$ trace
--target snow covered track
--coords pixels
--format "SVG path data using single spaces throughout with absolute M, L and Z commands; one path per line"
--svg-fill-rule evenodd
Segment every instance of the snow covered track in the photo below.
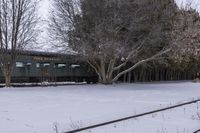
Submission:
M 192 133 L 200 133 L 200 129 L 194 132 Z
M 193 100 L 191 101 L 178 104 L 164 108 L 151 111 L 135 115 L 131 116 L 118 119 L 102 123 L 94 125 L 92 125 L 90 126 L 77 129 L 65 132 L 63 133 L 75 133 L 87 130 L 92 129 L 99 127 L 100 127 L 111 124 L 124 121 L 127 120 L 140 117 L 156 113 L 172 109 L 187 105 L 193 104 L 199 102 L 200 102 L 200 99 L 195 99 L 197 100 Z M 196 133 L 200 132 L 200 129 L 194 132 L 192 133 Z
M 10 133 L 14 132 L 21 133 L 56 133 L 55 129 L 57 126 L 58 133 L 61 133 L 109 121 L 150 111 L 163 108 L 182 103 L 195 100 L 200 99 L 200 84 L 188 82 L 172 83 L 165 83 L 132 84 L 122 84 L 103 86 L 105 85 L 77 85 L 37 87 L 24 87 L 0 88 L 0 125 L 1 133 Z M 92 133 L 146 133 L 147 131 L 150 133 L 192 133 L 200 129 L 200 102 L 184 106 L 136 118 L 127 120 L 80 132 L 81 133 L 88 133 L 89 130 Z

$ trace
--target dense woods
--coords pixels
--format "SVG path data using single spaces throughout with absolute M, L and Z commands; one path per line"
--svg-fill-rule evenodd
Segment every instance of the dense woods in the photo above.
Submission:
M 99 82 L 106 84 L 112 83 L 124 78 L 124 81 L 141 81 L 164 80 L 173 80 L 190 79 L 194 78 L 196 73 L 199 71 L 197 67 L 192 67 L 190 66 L 198 64 L 198 56 L 200 23 L 199 14 L 189 6 L 179 9 L 174 0 L 167 0 L 163 1 L 157 0 L 95 0 L 83 0 L 79 1 L 67 0 L 69 1 L 61 0 L 59 1 L 54 1 L 51 17 L 50 28 L 51 38 L 59 42 L 56 47 L 70 48 L 80 55 L 85 58 L 90 65 L 96 72 L 99 78 Z

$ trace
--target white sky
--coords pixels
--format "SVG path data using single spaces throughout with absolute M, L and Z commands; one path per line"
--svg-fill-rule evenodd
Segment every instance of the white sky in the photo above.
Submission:
M 192 4 L 192 7 L 200 11 L 200 0 L 175 0 L 179 6 L 184 5 L 184 3 L 188 3 L 188 2 Z
M 39 46 L 36 47 L 36 50 L 42 51 L 46 50 L 44 51 L 53 51 L 50 49 L 51 47 L 48 41 L 49 40 L 48 38 L 47 31 L 48 23 L 46 21 L 48 20 L 49 14 L 50 3 L 49 0 L 41 0 L 39 4 L 39 11 L 38 9 L 39 16 L 42 20 L 41 24 L 40 25 L 40 30 L 42 30 L 42 32 L 38 39 L 39 39 L 39 44 L 40 42 Z
M 39 7 L 40 7 L 39 14 L 40 12 L 41 17 L 45 18 L 46 20 L 48 15 L 49 10 L 48 12 L 50 4 L 49 0 L 41 0 Z
M 50 4 L 49 0 L 41 0 L 40 4 L 40 8 L 39 12 L 42 17 L 46 19 L 47 19 L 48 14 L 49 10 L 48 12 L 50 5 Z M 192 6 L 195 8 L 198 8 L 199 10 L 200 5 L 199 7 L 200 3 L 200 0 L 174 0 L 176 1 L 178 5 L 182 5 L 187 2 L 192 2 Z
M 50 4 L 49 0 L 41 0 L 40 5 L 40 10 L 39 11 L 41 15 L 42 15 L 45 19 L 48 14 L 48 12 Z M 200 0 L 175 0 L 179 6 L 180 5 L 181 5 L 187 2 L 192 2 L 193 3 L 192 6 L 196 8 L 198 8 L 198 5 L 200 5 Z
M 46 25 L 48 24 L 44 22 L 41 26 L 41 28 L 43 31 L 44 32 L 40 35 L 41 41 L 41 45 L 40 45 L 38 50 L 45 50 L 49 51 L 50 50 L 50 51 L 53 49 L 50 49 L 50 45 L 48 42 L 48 39 L 47 30 L 46 30 L 48 25 Z M 50 3 L 49 1 L 51 0 L 41 0 L 39 7 L 40 7 L 39 12 L 38 10 L 40 17 L 44 20 L 48 20 L 49 13 Z M 179 6 L 184 5 L 184 3 L 189 2 L 193 3 L 192 4 L 192 7 L 198 9 L 200 12 L 200 0 L 175 0 Z

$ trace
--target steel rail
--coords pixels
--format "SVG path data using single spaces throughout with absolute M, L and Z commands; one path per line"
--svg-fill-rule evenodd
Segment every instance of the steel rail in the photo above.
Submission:
M 153 114 L 155 113 L 164 111 L 172 109 L 183 106 L 196 103 L 199 102 L 200 102 L 200 99 L 196 99 L 196 100 L 191 101 L 175 105 L 159 109 L 143 113 L 139 114 L 126 117 L 110 121 L 102 123 L 89 126 L 73 130 L 65 132 L 63 133 L 75 133 L 80 132 L 86 130 L 93 129 L 99 127 L 106 126 L 104 125 L 109 125 L 115 123 L 116 123 L 127 120 L 140 117 L 147 115 Z M 193 133 L 196 133 L 200 131 L 200 130 L 197 131 Z
M 192 133 L 200 133 L 200 129 L 194 132 Z

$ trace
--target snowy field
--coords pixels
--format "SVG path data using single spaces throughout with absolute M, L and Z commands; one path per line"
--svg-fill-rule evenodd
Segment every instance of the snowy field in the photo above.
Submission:
M 55 128 L 57 128 L 58 132 L 67 131 L 71 129 L 107 121 L 145 112 L 164 107 L 181 102 L 189 101 L 200 97 L 200 83 L 181 82 L 183 83 L 132 84 L 123 84 L 106 86 L 102 85 L 77 85 L 54 87 L 43 87 L 21 88 L 12 88 L 8 89 L 4 88 L 0 88 L 0 133 L 56 133 Z M 97 128 L 90 131 L 85 131 L 80 133 L 161 133 L 191 133 L 197 129 L 200 129 L 200 107 L 200 103 L 198 103 L 159 113 L 110 125 L 101 128 Z

